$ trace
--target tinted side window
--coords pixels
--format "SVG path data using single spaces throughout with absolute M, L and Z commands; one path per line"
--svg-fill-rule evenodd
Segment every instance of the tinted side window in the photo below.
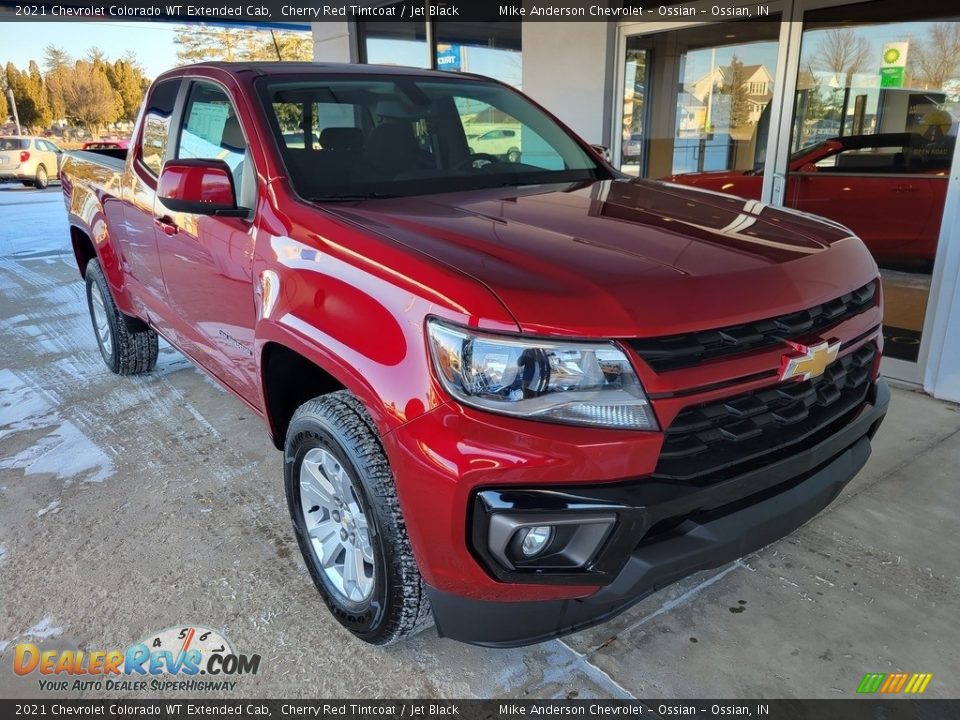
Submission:
M 907 171 L 905 147 L 901 146 L 879 146 L 873 147 L 863 147 L 855 149 L 844 150 L 834 155 L 827 156 L 816 163 L 818 170 L 822 170 L 850 173 L 902 173 Z
M 162 168 L 169 136 L 169 126 L 180 85 L 179 78 L 162 82 L 156 85 L 147 100 L 148 104 L 144 117 L 144 124 L 139 153 L 141 161 L 154 176 L 158 176 Z
M 234 187 L 240 189 L 247 144 L 236 112 L 231 101 L 222 88 L 210 83 L 199 81 L 192 85 L 184 114 L 184 122 L 177 151 L 177 159 L 222 159 L 229 167 L 234 177 Z

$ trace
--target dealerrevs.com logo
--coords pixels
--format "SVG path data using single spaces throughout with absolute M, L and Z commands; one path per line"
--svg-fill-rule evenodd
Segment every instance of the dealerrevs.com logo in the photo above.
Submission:
M 127 649 L 61 650 L 41 649 L 30 643 L 17 644 L 14 655 L 14 672 L 20 676 L 38 675 L 39 689 L 54 691 L 110 691 L 212 691 L 233 690 L 237 681 L 230 678 L 243 675 L 257 675 L 262 656 L 238 654 L 222 633 L 199 626 L 185 625 L 153 633 Z

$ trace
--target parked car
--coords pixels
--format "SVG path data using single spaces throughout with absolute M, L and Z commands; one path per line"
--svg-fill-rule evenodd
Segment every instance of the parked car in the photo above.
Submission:
M 836 137 L 802 149 L 791 155 L 785 201 L 789 207 L 830 218 L 850 228 L 860 237 L 879 264 L 924 269 L 932 267 L 940 230 L 940 222 L 946 198 L 954 138 L 938 143 L 930 143 L 920 135 L 908 133 L 882 134 Z M 760 199 L 763 170 L 759 169 L 744 171 L 731 170 L 673 175 L 667 181 L 723 192 L 745 198 Z
M 91 150 L 120 149 L 127 150 L 129 146 L 129 141 L 122 139 L 100 139 L 102 140 L 88 141 L 83 144 L 82 150 L 87 151 Z
M 512 163 L 520 162 L 521 156 L 520 128 L 500 128 L 491 130 L 468 140 L 471 153 L 491 155 L 499 159 L 505 159 Z
M 44 190 L 48 185 L 50 180 L 58 178 L 64 155 L 62 150 L 51 141 L 41 137 L 23 136 L 0 136 L 0 181 L 19 181 L 25 186 L 31 186 Z
M 865 463 L 890 395 L 878 372 L 883 340 L 881 290 L 876 265 L 861 242 L 835 223 L 718 194 L 620 175 L 575 134 L 510 86 L 480 77 L 397 67 L 214 63 L 179 68 L 159 76 L 150 89 L 125 161 L 93 151 L 69 157 L 62 182 L 72 241 L 103 361 L 121 376 L 152 370 L 160 334 L 263 419 L 282 458 L 292 528 L 314 583 L 337 620 L 365 642 L 384 644 L 417 631 L 432 612 L 440 635 L 500 647 L 537 642 L 607 620 L 652 592 L 697 571 L 721 565 L 789 534 L 828 505 Z M 470 151 L 458 108 L 463 100 L 491 105 L 540 139 L 536 163 L 493 161 Z M 309 117 L 320 104 L 342 105 L 328 117 L 349 118 L 356 126 L 318 129 L 352 142 L 315 145 Z M 308 128 L 299 148 L 284 143 L 284 131 Z

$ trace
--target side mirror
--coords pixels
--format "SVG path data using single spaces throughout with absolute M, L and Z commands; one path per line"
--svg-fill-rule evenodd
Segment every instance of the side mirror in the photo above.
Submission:
M 812 174 L 818 172 L 817 166 L 813 163 L 806 163 L 799 168 L 798 172 L 802 174 Z
M 161 203 L 172 211 L 203 215 L 236 216 L 245 215 L 247 211 L 237 207 L 236 194 L 230 169 L 223 160 L 212 160 L 190 159 L 169 161 L 164 166 L 158 182 L 157 196 Z
M 605 146 L 598 144 L 591 144 L 592 149 L 596 152 L 605 160 L 609 162 L 611 159 L 609 149 Z

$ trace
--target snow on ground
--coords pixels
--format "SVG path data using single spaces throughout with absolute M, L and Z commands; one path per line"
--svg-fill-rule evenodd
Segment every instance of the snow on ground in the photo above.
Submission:
M 30 431 L 46 432 L 38 440 L 10 456 L 0 456 L 0 470 L 18 468 L 29 474 L 51 473 L 69 483 L 76 477 L 92 482 L 101 482 L 113 474 L 113 465 L 109 457 L 98 447 L 73 423 L 60 417 L 54 405 L 39 389 L 29 385 L 29 379 L 22 378 L 11 370 L 0 370 L 0 440 L 17 432 Z
M 72 363 L 70 376 L 79 378 L 97 352 L 85 311 L 82 286 L 79 282 L 66 285 L 44 270 L 55 265 L 73 260 L 62 196 L 57 187 L 41 192 L 5 185 L 0 187 L 0 266 L 3 283 L 0 287 L 0 337 L 35 349 L 37 355 L 64 355 L 63 362 Z M 27 474 L 52 474 L 69 484 L 75 479 L 99 483 L 113 474 L 111 458 L 70 420 L 60 416 L 57 393 L 44 387 L 45 382 L 31 371 L 0 369 L 0 441 L 25 432 L 36 433 L 37 439 L 14 452 L 0 453 L 0 470 L 21 470 Z M 16 298 L 27 292 L 38 294 L 40 302 L 36 312 L 4 318 L 4 309 Z M 78 345 L 85 367 L 76 366 Z
M 4 183 L 0 188 L 0 257 L 41 257 L 72 252 L 63 198 L 58 186 L 41 192 Z

